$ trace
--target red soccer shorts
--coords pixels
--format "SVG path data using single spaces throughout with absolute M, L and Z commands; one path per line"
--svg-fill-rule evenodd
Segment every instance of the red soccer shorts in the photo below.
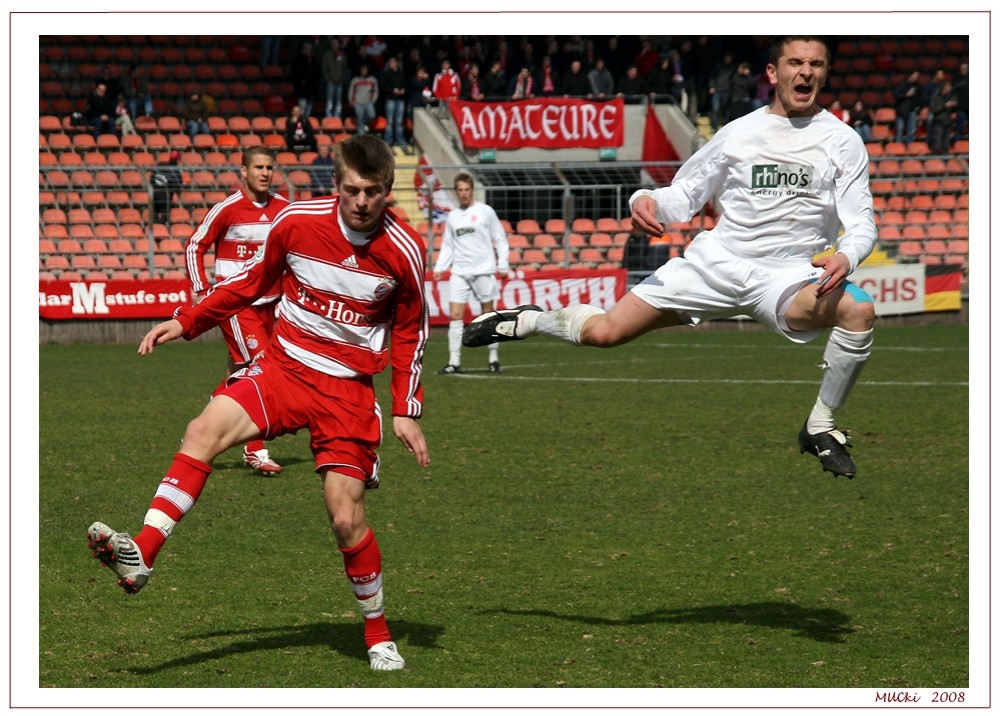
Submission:
M 346 474 L 366 482 L 370 489 L 378 486 L 378 457 L 376 453 L 382 438 L 381 410 L 377 402 L 371 377 L 341 378 L 328 375 L 281 356 L 264 355 L 259 356 L 251 365 L 235 373 L 222 393 L 238 402 L 261 430 L 261 439 L 268 440 L 306 428 L 310 433 L 310 445 L 314 456 L 317 473 L 329 470 Z
M 264 350 L 271 338 L 275 321 L 275 304 L 271 303 L 264 305 L 247 307 L 220 325 L 229 353 L 236 365 L 246 364 Z

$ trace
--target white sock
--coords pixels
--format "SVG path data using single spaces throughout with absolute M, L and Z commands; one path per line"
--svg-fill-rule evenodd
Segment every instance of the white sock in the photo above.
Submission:
M 835 326 L 831 332 L 824 354 L 824 373 L 817 402 L 807 423 L 807 431 L 813 434 L 822 431 L 832 430 L 834 425 L 833 413 L 844 405 L 870 355 L 873 339 L 873 331 L 853 332 Z
M 817 398 L 816 402 L 808 419 L 806 425 L 806 432 L 812 435 L 832 431 L 836 428 L 833 410 L 824 404 L 820 398 Z
M 462 336 L 464 326 L 463 321 L 460 319 L 450 321 L 449 325 L 448 334 L 449 354 L 450 352 L 449 365 L 460 366 L 461 357 L 460 353 Z
M 489 354 L 488 362 L 491 363 L 498 362 L 498 351 L 499 343 L 493 343 L 488 346 Z
M 524 336 L 537 334 L 550 336 L 569 343 L 579 345 L 583 328 L 586 322 L 593 316 L 605 313 L 603 309 L 585 304 L 581 304 L 548 312 L 525 311 L 518 316 L 518 322 L 516 332 L 518 336 Z

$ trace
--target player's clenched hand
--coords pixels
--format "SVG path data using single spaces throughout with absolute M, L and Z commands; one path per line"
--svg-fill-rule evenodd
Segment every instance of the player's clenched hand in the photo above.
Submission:
M 813 260 L 813 265 L 825 270 L 817 280 L 817 297 L 822 296 L 839 287 L 850 273 L 850 260 L 843 253 L 836 253 L 830 256 L 826 256 Z
M 430 463 L 429 454 L 424 436 L 417 420 L 402 416 L 393 416 L 393 427 L 395 435 L 410 453 L 414 454 L 418 464 L 422 467 L 427 467 Z
M 656 219 L 656 202 L 654 198 L 650 196 L 638 196 L 632 204 L 632 221 L 633 225 L 653 236 L 659 236 L 665 233 L 665 227 Z
M 170 319 L 155 326 L 143 337 L 138 350 L 139 355 L 146 355 L 151 354 L 156 346 L 180 338 L 183 332 L 183 328 L 180 322 L 175 319 Z

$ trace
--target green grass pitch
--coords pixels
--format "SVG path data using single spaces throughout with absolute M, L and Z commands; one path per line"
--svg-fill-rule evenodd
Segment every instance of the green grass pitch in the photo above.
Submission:
M 422 471 L 388 432 L 382 454 L 382 488 L 368 495 L 369 517 L 383 550 L 388 620 L 408 664 L 403 673 L 377 674 L 367 668 L 361 621 L 328 525 L 305 434 L 281 437 L 269 446 L 286 471 L 278 479 L 256 476 L 241 465 L 239 447 L 220 456 L 199 503 L 173 533 L 144 592 L 127 597 L 86 549 L 85 528 L 96 519 L 135 533 L 188 421 L 200 411 L 224 366 L 224 347 L 217 343 L 170 344 L 141 359 L 133 346 L 40 345 L 38 688 L 257 687 L 340 688 L 660 688 L 963 689 L 970 684 L 970 577 L 969 326 L 879 327 L 873 355 L 839 422 L 855 435 L 856 479 L 833 478 L 796 446 L 796 435 L 817 393 L 824 340 L 798 347 L 766 331 L 675 330 L 651 334 L 626 346 L 599 352 L 540 339 L 501 346 L 502 375 L 487 374 L 485 349 L 463 351 L 464 377 L 436 376 L 448 355 L 443 334 L 431 339 L 426 359 L 424 428 L 433 464 Z M 385 375 L 377 383 L 383 407 L 390 403 Z

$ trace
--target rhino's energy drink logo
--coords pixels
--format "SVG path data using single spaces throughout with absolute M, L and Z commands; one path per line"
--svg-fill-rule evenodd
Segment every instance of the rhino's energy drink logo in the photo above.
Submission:
M 751 170 L 751 189 L 756 193 L 771 195 L 779 194 L 796 194 L 809 190 L 812 176 L 812 168 L 804 165 L 784 164 L 765 164 L 763 165 L 754 165 Z

